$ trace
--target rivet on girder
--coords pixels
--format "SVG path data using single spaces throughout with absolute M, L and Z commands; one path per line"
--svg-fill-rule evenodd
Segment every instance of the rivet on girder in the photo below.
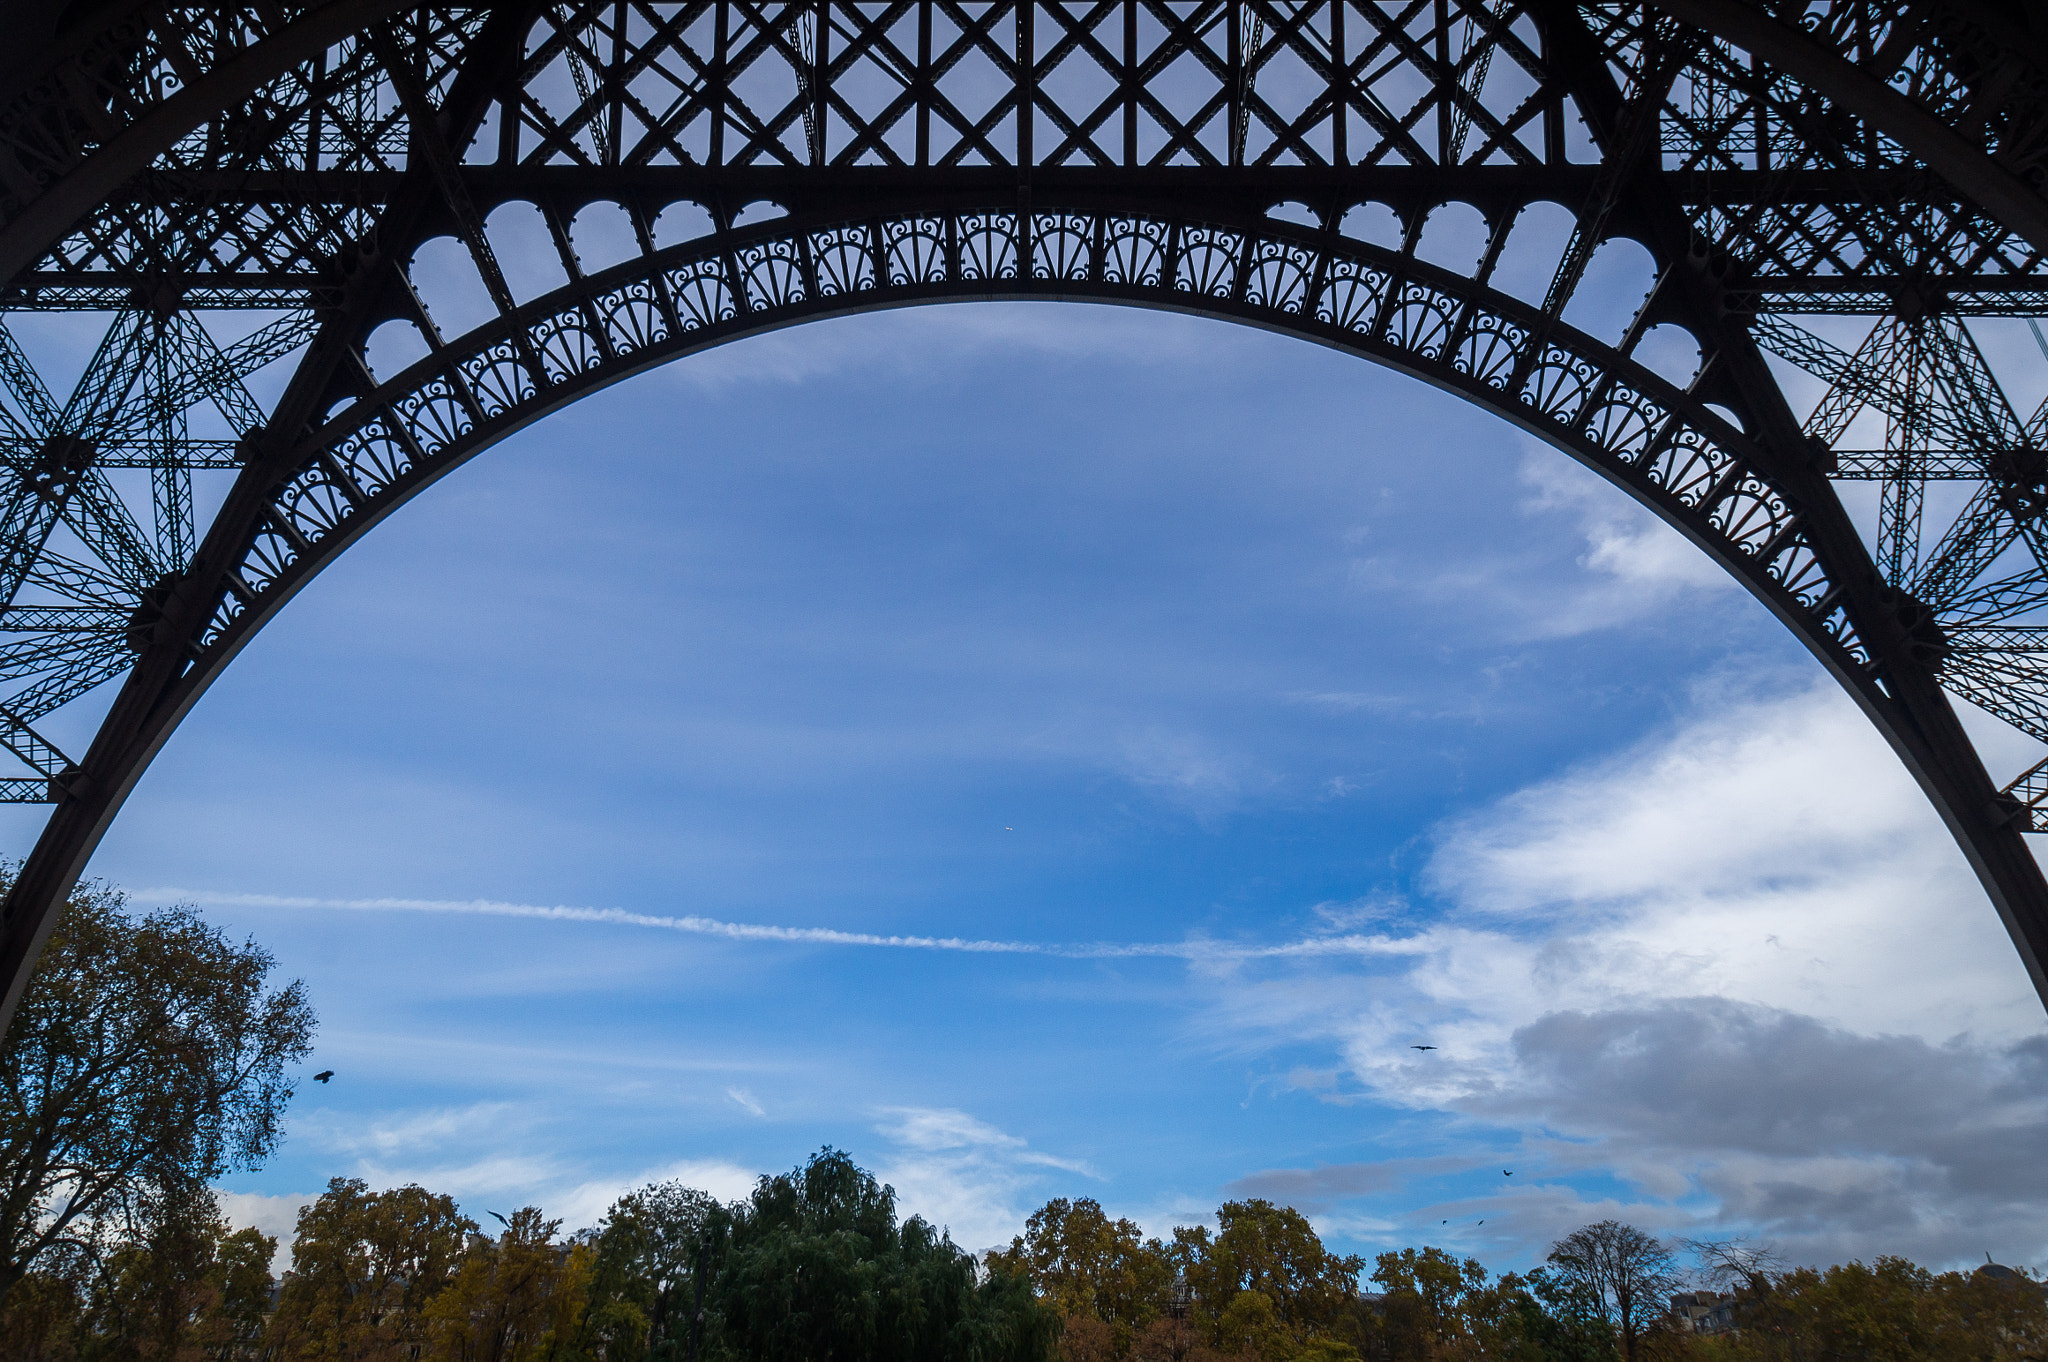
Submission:
M 59 433 L 49 435 L 39 451 L 28 479 L 29 490 L 44 501 L 57 502 L 64 499 L 78 476 L 88 468 L 97 454 L 97 445 L 74 434 Z
M 128 648 L 138 654 L 144 652 L 157 641 L 167 613 L 166 609 L 175 588 L 176 578 L 171 574 L 165 574 L 152 586 L 145 591 L 130 617 L 125 632 L 125 641 Z
M 1931 671 L 1938 671 L 1950 652 L 1950 643 L 1932 608 L 1903 589 L 1887 587 L 1881 593 L 1886 621 L 1893 627 L 1898 644 L 1910 659 Z
M 48 794 L 50 802 L 57 803 L 90 797 L 96 787 L 96 782 L 81 768 L 73 764 L 49 779 Z

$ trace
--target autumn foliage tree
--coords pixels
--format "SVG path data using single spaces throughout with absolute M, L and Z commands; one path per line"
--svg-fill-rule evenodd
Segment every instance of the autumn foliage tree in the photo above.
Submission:
M 1030 1281 L 1042 1301 L 1060 1317 L 1068 1334 L 1102 1334 L 1094 1349 L 1126 1354 L 1135 1336 L 1160 1315 L 1173 1273 L 1172 1264 L 1156 1243 L 1147 1245 L 1139 1227 L 1128 1219 L 1110 1219 L 1096 1200 L 1059 1198 L 1048 1202 L 1028 1218 L 1024 1234 L 1014 1239 L 1009 1248 L 989 1254 L 990 1266 Z M 1078 1336 L 1070 1342 L 1069 1352 L 1081 1345 Z
M 267 1341 L 277 1362 L 411 1362 L 427 1344 L 426 1307 L 454 1277 L 476 1223 L 461 1213 L 451 1198 L 411 1185 L 374 1194 L 362 1180 L 336 1178 L 314 1203 L 300 1211 L 291 1259 Z
M 1228 1203 L 1218 1211 L 1218 1229 L 1178 1227 L 1170 1240 L 1143 1237 L 1133 1221 L 1109 1218 L 1096 1201 L 1056 1199 L 1035 1212 L 1010 1247 L 987 1255 L 990 1269 L 1018 1275 L 1061 1317 L 1061 1354 L 1069 1362 L 1109 1362 L 1130 1357 L 1146 1362 L 1218 1362 L 1224 1359 L 1296 1358 L 1348 1362 L 1358 1354 L 1340 1335 L 1343 1322 L 1355 1313 L 1356 1281 L 1363 1260 L 1330 1254 L 1308 1221 L 1296 1211 L 1258 1199 Z
M 449 1282 L 421 1310 L 427 1342 L 420 1355 L 424 1362 L 549 1362 L 574 1355 L 577 1329 L 586 1301 L 594 1251 L 586 1244 L 557 1244 L 560 1221 L 545 1219 L 539 1208 L 525 1207 L 513 1213 L 498 1240 L 474 1238 Z
M 291 1088 L 285 1069 L 308 1052 L 315 1022 L 300 981 L 269 989 L 273 958 L 252 941 L 236 943 L 183 908 L 134 915 L 114 889 L 82 887 L 59 917 L 0 1050 L 0 1303 L 33 1270 L 83 1279 L 115 1245 L 147 1242 L 212 1214 L 209 1186 L 227 1171 L 257 1167 L 274 1149 Z
M 1825 1269 L 1801 1268 L 1756 1278 L 1736 1293 L 1737 1334 L 1700 1340 L 1699 1356 L 1709 1362 L 2029 1362 L 2048 1356 L 2048 1297 L 2040 1280 L 2006 1269 L 1935 1273 L 1898 1257 L 1879 1257 L 1868 1266 L 1858 1261 Z
M 1212 1345 L 1228 1353 L 1270 1356 L 1300 1350 L 1316 1338 L 1329 1333 L 1346 1300 L 1355 1295 L 1364 1260 L 1328 1253 L 1311 1224 L 1297 1210 L 1256 1199 L 1225 1204 L 1217 1211 L 1218 1229 L 1212 1237 L 1206 1227 L 1176 1230 L 1168 1254 L 1178 1272 L 1187 1281 L 1195 1300 L 1195 1316 L 1206 1324 Z

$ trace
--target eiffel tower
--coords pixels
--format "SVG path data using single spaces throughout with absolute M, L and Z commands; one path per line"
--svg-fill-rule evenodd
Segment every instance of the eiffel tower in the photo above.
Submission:
M 508 434 L 591 391 L 682 354 L 813 318 L 946 299 L 1079 299 L 1175 309 L 1277 330 L 1395 367 L 1481 405 L 1588 464 L 1676 527 L 1766 604 L 1857 701 L 1942 814 L 2048 999 L 2048 887 L 2024 837 L 2048 829 L 2048 761 L 1993 777 L 1957 717 L 1960 701 L 2048 746 L 2048 412 L 2013 397 L 2042 378 L 2004 342 L 2048 308 L 2048 18 L 2017 0 L 561 0 L 463 6 L 372 0 L 272 0 L 236 6 L 160 0 L 12 0 L 0 84 L 0 738 L 0 797 L 50 806 L 0 917 L 9 1016 L 59 905 L 147 764 L 214 678 L 303 584 L 410 497 Z M 1607 250 L 1647 252 L 1654 281 L 1625 322 L 1576 307 Z M 76 383 L 54 384 L 51 336 L 99 338 Z M 43 737 L 66 706 L 63 732 L 97 730 L 81 751 Z

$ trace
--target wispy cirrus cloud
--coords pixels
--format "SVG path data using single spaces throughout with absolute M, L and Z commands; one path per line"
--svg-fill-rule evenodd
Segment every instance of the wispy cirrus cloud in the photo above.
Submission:
M 908 377 L 929 375 L 936 363 L 957 363 L 962 356 L 997 355 L 1055 362 L 1104 361 L 1147 366 L 1220 364 L 1251 341 L 1241 330 L 1209 320 L 1112 305 L 1080 308 L 1057 304 L 1020 303 L 996 307 L 956 305 L 872 315 L 853 325 L 826 323 L 795 332 L 774 332 L 692 356 L 674 366 L 675 381 L 713 390 L 738 385 L 807 383 L 848 371 L 885 371 Z
M 974 1251 L 1004 1244 L 1026 1218 L 1028 1201 L 1045 1187 L 1047 1170 L 1099 1178 L 1087 1163 L 1033 1150 L 1025 1140 L 954 1108 L 894 1107 L 878 1111 L 875 1127 L 894 1147 L 878 1171 L 885 1180 L 898 1188 L 906 1211 L 914 1211 L 951 1231 L 957 1243 Z

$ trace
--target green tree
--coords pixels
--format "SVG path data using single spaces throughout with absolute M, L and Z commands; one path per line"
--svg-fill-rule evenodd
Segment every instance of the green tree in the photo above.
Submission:
M 718 1267 L 712 1298 L 717 1356 L 775 1362 L 801 1357 L 809 1362 L 1038 1362 L 1051 1356 L 1055 1318 L 1033 1298 L 1028 1279 L 997 1269 L 982 1277 L 973 1258 L 919 1217 L 896 1223 L 894 1193 L 838 1151 L 826 1149 L 793 1173 L 761 1178 L 750 1198 L 712 1218 Z
M 299 1211 L 291 1263 L 266 1340 L 278 1362 L 411 1362 L 425 1342 L 424 1309 L 450 1281 L 476 1223 L 461 1215 L 451 1199 L 411 1185 L 373 1195 L 362 1180 L 336 1178 L 314 1204 Z
M 1218 1211 L 1219 1230 L 1214 1245 L 1209 1281 L 1266 1296 L 1273 1302 L 1279 1319 L 1289 1328 L 1314 1332 L 1357 1287 L 1357 1279 L 1365 1264 L 1363 1258 L 1328 1253 L 1309 1221 L 1296 1210 L 1256 1199 L 1225 1204 Z
M 1372 1277 L 1384 1293 L 1373 1310 L 1360 1312 L 1347 1336 L 1355 1340 L 1361 1353 L 1395 1362 L 1449 1362 L 1453 1359 L 1488 1359 L 1492 1362 L 1613 1362 L 1611 1332 L 1590 1311 L 1591 1305 L 1552 1272 L 1541 1268 L 1525 1276 L 1509 1273 L 1493 1281 L 1477 1259 L 1458 1259 L 1440 1248 L 1429 1247 L 1380 1254 Z
M 1538 1267 L 1521 1280 L 1525 1294 L 1521 1328 L 1522 1336 L 1535 1344 L 1538 1354 L 1547 1362 L 1612 1362 L 1618 1346 L 1614 1329 L 1587 1288 L 1547 1267 Z
M 260 1348 L 272 1302 L 273 1278 L 269 1269 L 277 1250 L 277 1239 L 250 1227 L 224 1234 L 218 1241 L 208 1277 L 214 1300 L 204 1337 L 213 1357 L 224 1358 L 254 1357 Z
M 707 1193 L 675 1182 L 650 1185 L 616 1200 L 592 1237 L 593 1261 L 590 1301 L 579 1333 L 583 1352 L 610 1362 L 677 1362 L 687 1355 L 691 1323 L 697 1308 L 699 1259 L 708 1247 L 707 1229 L 719 1203 Z
M 0 1302 L 34 1268 L 73 1274 L 115 1243 L 144 1241 L 228 1170 L 256 1168 L 273 1151 L 290 1089 L 284 1070 L 308 1052 L 315 1022 L 301 982 L 266 991 L 274 959 L 252 941 L 237 945 L 185 909 L 167 909 L 136 918 L 112 889 L 85 887 L 65 906 L 0 1050 Z
M 19 1280 L 0 1307 L 0 1356 L 15 1362 L 69 1362 L 76 1356 L 75 1343 L 82 1326 L 83 1304 L 77 1283 L 68 1275 L 38 1269 Z
M 1465 1309 L 1466 1298 L 1485 1287 L 1487 1273 L 1475 1259 L 1459 1260 L 1441 1248 L 1427 1247 L 1379 1254 L 1372 1279 L 1382 1289 L 1381 1324 L 1387 1356 L 1402 1362 L 1430 1362 L 1469 1355 L 1475 1346 Z

